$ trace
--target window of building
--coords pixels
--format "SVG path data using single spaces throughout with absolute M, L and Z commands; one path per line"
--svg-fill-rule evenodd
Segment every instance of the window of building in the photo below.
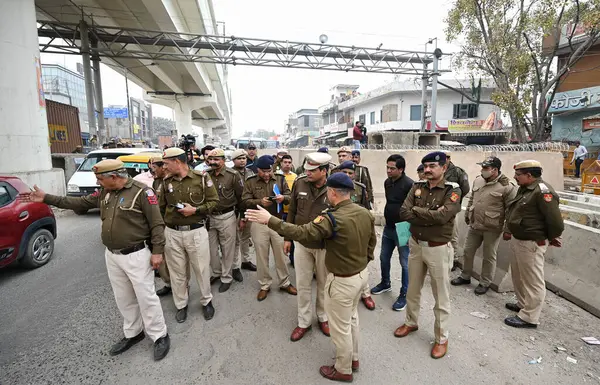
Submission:
M 371 125 L 375 124 L 375 113 L 374 111 L 370 113 L 370 123 Z
M 478 105 L 473 103 L 468 104 L 453 104 L 453 119 L 463 119 L 476 118 L 478 115 Z
M 380 118 L 379 120 L 382 124 L 383 122 L 383 110 L 380 110 Z
M 421 110 L 422 106 L 420 105 L 411 105 L 410 108 L 410 120 L 413 121 L 420 121 L 421 119 Z
M 307 115 L 303 117 L 304 119 L 304 127 L 309 127 L 310 123 L 310 117 Z
M 358 119 L 361 123 L 365 124 L 363 123 L 366 123 L 366 119 L 365 121 L 366 117 L 365 114 L 361 114 L 363 115 L 359 115 L 359 119 Z

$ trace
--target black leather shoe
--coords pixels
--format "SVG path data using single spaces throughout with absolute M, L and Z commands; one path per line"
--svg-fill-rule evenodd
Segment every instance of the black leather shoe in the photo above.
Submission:
M 251 262 L 242 262 L 241 267 L 242 269 L 252 271 L 257 271 L 257 268 L 255 264 Z
M 239 282 L 243 282 L 243 276 L 240 269 L 233 269 L 232 271 L 232 275 L 233 279 Z
M 474 293 L 477 295 L 482 295 L 486 293 L 489 289 L 489 287 L 484 286 L 480 284 L 475 288 Z
M 203 313 L 205 320 L 209 320 L 213 318 L 215 311 L 211 301 L 205 306 L 203 306 Z
M 452 265 L 451 271 L 454 271 L 458 269 L 459 268 L 459 264 L 458 260 L 454 260 L 453 263 L 453 267 Z
M 178 323 L 182 323 L 186 321 L 187 317 L 187 314 L 188 306 L 183 307 L 185 308 L 179 309 L 177 311 L 176 316 L 176 320 Z
M 126 351 L 136 344 L 141 341 L 145 338 L 144 332 L 142 331 L 137 335 L 131 338 L 124 338 L 120 340 L 120 341 L 113 345 L 109 353 L 112 357 L 120 354 Z
M 505 306 L 508 309 L 515 312 L 519 312 L 522 308 L 516 303 L 506 303 Z
M 168 334 L 164 335 L 166 336 L 161 337 L 154 342 L 154 361 L 158 361 L 162 359 L 166 356 L 170 349 L 170 338 Z
M 211 276 L 210 279 L 210 284 L 212 285 L 217 282 L 220 281 L 220 276 Z
M 231 287 L 231 283 L 221 283 L 219 289 L 219 293 L 223 293 L 227 291 Z
M 161 297 L 172 293 L 172 288 L 169 286 L 165 286 L 160 289 L 156 291 L 157 296 Z
M 513 316 L 509 317 L 506 317 L 504 321 L 506 325 L 511 326 L 517 328 L 537 328 L 537 326 L 538 325 L 529 323 L 523 320 L 517 316 Z
M 450 284 L 454 286 L 467 285 L 471 283 L 471 280 L 469 279 L 465 279 L 459 276 L 459 277 L 456 278 L 452 280 L 451 280 Z

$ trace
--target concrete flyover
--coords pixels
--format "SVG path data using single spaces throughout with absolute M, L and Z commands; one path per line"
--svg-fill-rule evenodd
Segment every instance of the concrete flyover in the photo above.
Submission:
M 566 193 L 561 192 L 561 209 L 565 223 L 562 248 L 550 247 L 546 255 L 545 274 L 547 288 L 569 300 L 600 318 L 600 231 L 598 221 L 600 214 L 600 200 L 589 195 Z M 564 183 L 562 168 L 563 158 L 561 152 L 508 152 L 462 151 L 453 153 L 453 162 L 467 171 L 471 182 L 480 173 L 480 167 L 476 163 L 491 155 L 499 157 L 503 163 L 502 171 L 512 179 L 512 165 L 522 160 L 533 159 L 540 161 L 544 168 L 543 179 L 557 190 L 561 190 Z M 385 161 L 390 154 L 399 153 L 405 157 L 407 164 L 406 174 L 413 179 L 417 178 L 416 169 L 422 157 L 431 150 L 361 150 L 361 164 L 368 167 L 373 181 L 375 204 L 374 213 L 379 224 L 384 223 L 382 214 L 385 203 L 383 183 L 386 178 Z M 491 287 L 498 292 L 512 291 L 512 281 L 510 275 L 509 261 L 512 255 L 508 242 L 500 242 L 496 274 Z M 464 223 L 464 210 L 457 217 L 461 249 L 464 244 L 467 228 Z M 306 154 L 316 149 L 289 149 L 295 164 L 299 165 Z M 475 256 L 474 273 L 476 279 L 481 271 L 481 249 Z M 336 148 L 330 148 L 333 163 L 337 163 Z M 272 154 L 274 150 L 259 150 L 260 154 Z
M 231 104 L 226 67 L 218 64 L 159 61 L 129 58 L 103 58 L 102 60 L 116 66 L 111 68 L 123 74 L 127 71 L 129 79 L 141 87 L 147 92 L 144 97 L 147 101 L 164 105 L 174 109 L 178 134 L 201 133 L 212 135 L 214 130 L 227 141 L 231 134 Z M 121 28 L 132 28 L 156 31 L 173 31 L 186 33 L 218 35 L 222 33 L 218 29 L 213 9 L 212 0 L 20 0 L 24 2 L 35 2 L 38 20 L 57 21 L 67 23 L 78 23 L 84 14 L 84 20 L 90 24 Z M 128 44 L 125 50 L 151 50 L 155 48 L 132 44 Z M 176 50 L 176 48 L 163 48 L 167 50 Z

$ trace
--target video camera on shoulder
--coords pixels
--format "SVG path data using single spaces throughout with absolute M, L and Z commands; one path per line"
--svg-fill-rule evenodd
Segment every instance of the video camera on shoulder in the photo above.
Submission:
M 182 135 L 182 136 L 179 142 L 178 147 L 186 151 L 191 150 L 196 144 L 196 140 L 195 136 L 194 136 L 190 134 L 186 135 Z

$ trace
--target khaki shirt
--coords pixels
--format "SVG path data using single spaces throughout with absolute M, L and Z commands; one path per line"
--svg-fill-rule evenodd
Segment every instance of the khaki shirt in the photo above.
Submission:
M 488 182 L 483 177 L 479 176 L 473 181 L 473 186 L 465 214 L 469 224 L 474 230 L 485 231 L 500 232 L 503 230 L 506 210 L 510 201 L 515 197 L 517 189 L 504 174 L 500 174 L 496 179 Z
M 165 242 L 164 231 L 164 223 L 160 213 L 157 196 L 153 190 L 142 183 L 129 178 L 123 189 L 116 191 L 110 191 L 102 189 L 90 195 L 79 197 L 62 197 L 46 194 L 43 202 L 60 208 L 75 210 L 86 210 L 99 207 L 102 224 L 101 237 L 104 245 L 111 250 L 118 250 L 134 246 L 148 240 L 152 241 L 152 254 L 163 254 Z
M 374 200 L 373 191 L 373 187 L 369 171 L 367 167 L 358 165 L 355 168 L 355 178 L 357 182 L 361 183 L 365 186 L 367 197 L 366 197 L 369 203 L 373 204 Z
M 469 182 L 468 179 L 468 175 L 462 168 L 458 167 L 451 162 L 450 161 L 447 171 L 445 172 L 444 179 L 448 182 L 458 183 L 462 193 L 461 198 L 461 202 L 467 195 L 470 190 Z
M 326 210 L 311 222 L 300 226 L 290 224 L 273 217 L 268 222 L 269 227 L 285 237 L 304 243 L 324 242 L 324 247 L 326 251 L 325 263 L 328 271 L 336 275 L 343 275 L 347 276 L 356 274 L 364 270 L 367 266 L 368 262 L 374 259 L 374 252 L 377 241 L 374 225 L 374 217 L 369 211 L 353 203 L 348 199 Z
M 246 179 L 253 175 L 254 175 L 254 172 L 250 169 L 245 167 L 241 168 L 238 168 L 234 167 L 233 169 L 238 172 L 241 176 L 243 181 L 245 182 Z
M 305 175 L 297 178 L 291 191 L 291 195 L 290 204 L 288 210 L 287 223 L 299 225 L 303 225 L 311 222 L 329 207 L 329 203 L 326 192 L 327 188 L 325 184 L 319 188 L 309 181 Z M 304 247 L 315 249 L 319 249 L 325 247 L 321 241 L 310 243 L 300 242 Z
M 351 194 L 351 201 L 369 210 L 371 209 L 371 202 L 367 198 L 368 194 L 365 185 L 359 182 L 353 181 L 355 189 Z
M 274 196 L 273 188 L 275 184 L 277 184 L 281 193 L 284 197 L 283 204 L 290 204 L 290 190 L 283 175 L 273 174 L 268 182 L 266 182 L 256 174 L 248 178 L 244 186 L 242 197 L 243 205 L 245 209 L 254 209 L 259 205 L 263 206 L 261 202 L 262 198 Z M 271 214 L 280 218 L 283 213 L 283 206 L 278 214 L 277 209 L 277 202 L 273 201 L 271 205 L 265 207 Z
M 217 176 L 216 170 L 212 169 L 208 171 L 214 185 L 216 187 L 219 198 L 219 203 L 213 211 L 214 213 L 218 213 L 224 211 L 233 207 L 237 207 L 238 211 L 243 211 L 241 198 L 243 190 L 244 183 L 240 174 L 236 171 L 225 166 Z
M 439 183 L 430 189 L 428 182 L 415 182 L 408 194 L 400 210 L 400 221 L 407 221 L 411 224 L 410 231 L 413 236 L 418 240 L 445 243 L 451 241 L 453 233 L 455 215 L 459 213 L 461 209 L 460 202 L 461 191 L 459 187 L 456 183 L 446 182 L 443 178 Z
M 529 186 L 520 186 L 516 194 L 515 198 L 508 203 L 508 213 L 506 221 L 505 231 L 511 233 L 516 239 L 525 240 L 541 241 L 546 239 L 551 240 L 560 237 L 564 229 L 564 222 L 559 207 L 559 197 L 551 186 L 540 179 L 539 179 Z
M 216 208 L 219 202 L 219 198 L 216 189 L 212 180 L 208 174 L 190 169 L 186 175 L 180 180 L 172 175 L 163 180 L 163 191 L 159 198 L 159 202 L 161 211 L 164 215 L 164 220 L 167 226 L 182 226 L 200 223 Z M 195 214 L 187 217 L 180 213 L 175 206 L 178 203 L 187 203 L 193 206 L 197 209 Z

